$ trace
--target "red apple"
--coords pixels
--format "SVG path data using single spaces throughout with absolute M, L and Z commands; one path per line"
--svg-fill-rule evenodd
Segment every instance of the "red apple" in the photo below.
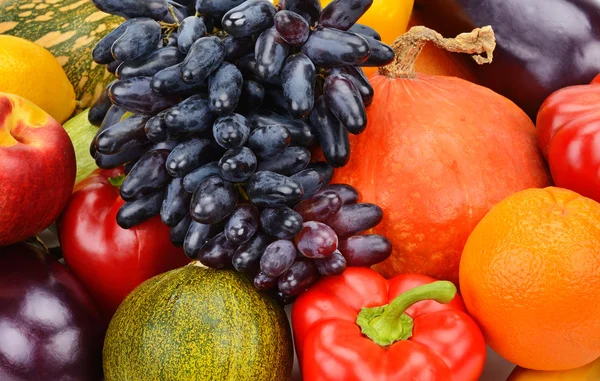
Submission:
M 49 226 L 56 219 L 67 203 L 73 188 L 76 174 L 76 160 L 73 146 L 69 137 L 63 127 L 42 109 L 25 99 L 12 94 L 0 93 L 0 246 L 21 241 L 38 233 Z

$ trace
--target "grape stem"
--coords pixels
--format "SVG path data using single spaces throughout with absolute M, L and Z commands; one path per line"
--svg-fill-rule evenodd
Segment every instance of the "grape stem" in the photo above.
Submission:
M 477 28 L 470 32 L 461 34 L 454 38 L 445 38 L 437 32 L 423 26 L 414 26 L 406 33 L 398 37 L 393 44 L 393 49 L 396 54 L 395 60 L 389 65 L 379 69 L 379 74 L 392 78 L 416 78 L 415 64 L 422 50 L 427 42 L 431 42 L 437 47 L 450 52 L 471 54 L 473 59 L 480 65 L 491 63 L 493 59 L 493 53 L 496 46 L 496 40 L 494 32 L 491 26 L 485 26 L 481 28 Z

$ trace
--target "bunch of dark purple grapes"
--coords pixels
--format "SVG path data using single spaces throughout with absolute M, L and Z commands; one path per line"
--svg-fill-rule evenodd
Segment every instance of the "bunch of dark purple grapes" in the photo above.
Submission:
M 127 176 L 119 189 L 125 203 L 116 217 L 120 226 L 127 229 L 160 214 L 163 222 L 171 228 L 172 242 L 184 246 L 186 254 L 213 268 L 232 267 L 253 275 L 258 289 L 278 288 L 285 297 L 303 292 L 321 274 L 341 274 L 347 265 L 369 266 L 382 261 L 391 253 L 391 244 L 382 236 L 357 234 L 373 228 L 382 219 L 382 210 L 371 204 L 356 204 L 359 194 L 349 186 L 329 185 L 335 168 L 346 164 L 350 156 L 349 135 L 363 132 L 367 123 L 365 107 L 373 100 L 373 91 L 360 66 L 381 66 L 393 61 L 394 53 L 372 29 L 354 23 L 370 6 L 373 0 L 335 0 L 322 11 L 319 0 L 287 0 L 276 8 L 267 0 L 204 0 L 175 2 L 168 0 L 92 0 L 100 10 L 125 17 L 126 21 L 101 40 L 93 50 L 93 58 L 117 76 L 90 110 L 89 121 L 101 127 L 91 145 L 91 153 L 100 168 L 113 168 L 124 165 Z M 327 161 L 311 163 L 311 148 L 319 143 Z

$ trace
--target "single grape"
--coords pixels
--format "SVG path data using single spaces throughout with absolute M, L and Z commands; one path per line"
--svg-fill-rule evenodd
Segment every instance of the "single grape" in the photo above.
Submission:
M 342 200 L 338 194 L 332 191 L 327 191 L 323 192 L 320 192 L 309 198 L 304 200 L 295 206 L 294 210 L 306 221 L 314 221 L 323 222 L 338 212 L 342 205 Z
M 236 36 L 226 36 L 222 41 L 225 48 L 225 61 L 233 63 L 242 57 L 250 53 L 254 53 L 254 42 L 252 36 L 234 37 Z
M 374 96 L 374 90 L 370 84 L 370 83 L 363 71 L 360 67 L 348 66 L 343 67 L 339 67 L 331 69 L 331 75 L 341 74 L 350 79 L 361 95 L 364 105 L 367 106 L 371 104 L 373 100 Z
M 222 18 L 222 29 L 229 34 L 237 37 L 253 35 L 273 26 L 276 9 L 269 1 L 263 0 L 248 0 L 231 9 Z
M 154 51 L 161 39 L 161 26 L 155 20 L 148 18 L 139 18 L 136 22 L 129 25 L 125 31 L 111 46 L 111 53 L 115 60 L 123 62 L 144 56 Z
M 330 75 L 325 82 L 323 90 L 326 103 L 329 109 L 347 129 L 351 134 L 359 134 L 363 132 L 367 125 L 367 118 L 366 109 L 362 100 L 361 94 L 350 79 L 342 75 Z
M 261 291 L 265 291 L 270 289 L 276 286 L 279 280 L 275 277 L 270 277 L 265 274 L 261 272 L 256 275 L 253 282 L 256 289 L 260 290 Z
M 278 240 L 267 246 L 260 261 L 260 269 L 263 274 L 272 277 L 277 277 L 281 275 L 286 271 L 294 264 L 296 257 L 296 249 L 293 243 L 288 240 Z
M 106 65 L 106 69 L 109 73 L 114 74 L 116 73 L 118 69 L 123 63 L 122 61 L 113 61 Z
M 99 64 L 109 64 L 114 61 L 111 51 L 112 46 L 125 32 L 129 26 L 139 21 L 140 20 L 135 18 L 133 19 L 127 20 L 111 31 L 102 38 L 98 42 L 94 47 L 92 51 L 92 57 L 95 62 Z
M 89 110 L 88 115 L 88 120 L 92 125 L 100 127 L 102 123 L 109 110 L 113 106 L 108 94 L 108 86 L 102 93 L 95 101 Z
M 321 96 L 317 101 L 315 106 L 311 114 L 310 119 L 311 124 L 317 135 L 324 155 L 328 163 L 334 167 L 343 167 L 348 163 L 350 156 L 350 146 L 348 132 L 344 126 L 328 108 L 324 96 Z
M 220 269 L 226 268 L 232 266 L 232 259 L 237 247 L 236 245 L 228 241 L 223 233 L 220 233 L 209 240 L 198 252 L 198 260 L 204 265 L 211 268 Z
M 151 87 L 152 77 L 136 77 L 128 79 L 115 81 L 109 88 L 109 96 L 114 104 L 126 110 L 131 112 L 149 115 L 153 115 L 176 104 L 178 99 L 154 92 Z
M 258 171 L 269 171 L 281 174 L 281 175 L 290 176 L 306 168 L 309 163 L 311 158 L 310 151 L 303 147 L 287 147 L 281 154 L 270 160 L 258 162 Z
M 369 45 L 370 53 L 369 57 L 366 61 L 361 64 L 361 66 L 366 67 L 378 67 L 385 66 L 393 62 L 395 57 L 395 53 L 392 47 L 382 42 L 375 39 L 369 37 L 365 37 Z
M 218 118 L 213 125 L 213 135 L 216 142 L 223 148 L 228 149 L 238 148 L 245 145 L 250 135 L 250 126 L 246 118 L 238 114 L 230 115 Z
M 311 286 L 319 277 L 319 273 L 317 268 L 313 261 L 307 260 L 298 261 L 293 264 L 289 270 L 279 277 L 278 282 L 278 287 L 282 294 L 289 296 L 294 296 L 303 292 Z
M 304 192 L 302 188 L 301 184 L 285 176 L 273 172 L 265 171 L 260 171 L 251 176 L 247 183 L 246 188 L 247 195 L 250 201 L 256 205 L 264 207 L 276 207 L 290 205 L 297 203 L 301 198 Z
M 198 13 L 204 13 L 212 15 L 222 15 L 229 10 L 238 6 L 246 0 L 197 0 L 195 4 L 195 8 Z
M 169 132 L 164 117 L 168 110 L 164 110 L 157 114 L 146 122 L 144 129 L 146 135 L 150 141 L 158 143 L 163 141 L 169 138 Z
M 348 266 L 361 267 L 370 267 L 385 260 L 391 255 L 392 249 L 392 243 L 386 238 L 379 235 L 357 235 L 339 241 L 339 251 L 343 254 L 347 261 Z
M 373 0 L 333 0 L 329 5 L 324 8 L 321 14 L 320 21 L 321 26 L 333 28 L 344 31 L 350 29 L 372 5 Z
M 370 37 L 376 40 L 377 40 L 381 41 L 381 37 L 379 33 L 374 29 L 366 25 L 356 23 L 347 31 L 361 35 L 365 37 Z
M 338 249 L 332 255 L 326 258 L 314 260 L 316 266 L 320 274 L 324 276 L 334 276 L 341 275 L 345 270 L 347 266 L 347 262 L 344 256 L 340 252 Z
M 139 198 L 146 195 L 154 193 L 167 186 L 171 179 L 166 169 L 165 164 L 170 151 L 165 150 L 153 150 L 143 155 L 137 162 L 129 174 L 120 187 L 120 195 L 124 200 L 129 201 Z
M 266 247 L 272 242 L 271 238 L 265 234 L 261 233 L 257 233 L 252 239 L 238 247 L 233 257 L 232 262 L 234 267 L 237 271 L 249 274 L 256 274 L 259 270 L 260 264 L 260 260 Z
M 298 146 L 308 147 L 312 145 L 316 139 L 316 134 L 312 127 L 303 120 L 288 118 L 281 116 L 269 111 L 260 111 L 249 118 L 254 128 L 265 127 L 273 125 L 279 125 L 284 127 L 291 133 L 291 145 Z
M 326 223 L 341 237 L 347 237 L 362 232 L 366 231 L 374 227 L 380 223 L 383 217 L 383 212 L 379 206 L 373 204 L 363 203 L 358 204 L 353 204 L 343 205 L 338 212 L 327 220 Z
M 179 63 L 161 70 L 153 75 L 151 86 L 154 91 L 162 94 L 179 95 L 187 95 L 196 94 L 207 88 L 207 81 L 202 81 L 191 83 L 185 82 L 181 76 L 182 63 Z
M 291 45 L 301 45 L 307 40 L 310 33 L 310 28 L 308 22 L 300 15 L 292 11 L 282 10 L 275 15 L 274 24 L 277 31 L 284 41 Z
M 216 235 L 215 229 L 212 225 L 204 224 L 191 220 L 189 227 L 183 243 L 184 252 L 188 257 L 192 259 L 197 259 L 199 250 L 205 246 L 209 239 Z
M 220 221 L 230 214 L 235 208 L 238 198 L 238 194 L 233 186 L 233 184 L 224 180 L 218 176 L 211 176 L 204 180 L 198 187 L 193 195 L 190 207 L 192 218 L 198 222 L 208 224 L 214 224 Z
M 254 72 L 255 76 L 262 80 L 268 80 L 278 76 L 289 53 L 290 47 L 281 37 L 275 28 L 273 27 L 261 33 L 256 42 L 255 49 L 255 54 L 256 64 Z
M 185 176 L 183 180 L 183 185 L 185 190 L 189 193 L 194 193 L 198 187 L 203 181 L 209 177 L 216 175 L 220 175 L 220 170 L 217 162 L 215 161 L 204 165 L 196 169 Z
M 253 46 L 252 52 L 243 56 L 239 58 L 236 65 L 243 75 L 244 79 L 249 80 L 259 80 L 255 77 L 254 72 L 256 65 L 256 60 L 254 52 L 255 47 Z
M 209 78 L 209 91 L 210 107 L 213 112 L 218 115 L 228 115 L 236 108 L 241 95 L 242 90 L 243 78 L 241 73 L 236 66 L 225 61 Z
M 322 9 L 321 5 L 320 0 L 286 0 L 281 2 L 283 5 L 283 9 L 297 13 L 304 17 L 311 26 L 316 24 L 319 20 Z
M 323 185 L 329 184 L 333 177 L 334 173 L 334 169 L 329 163 L 322 161 L 314 162 L 309 164 L 305 169 L 311 169 L 317 171 L 323 178 Z
M 182 62 L 184 56 L 177 47 L 165 47 L 155 51 L 147 56 L 124 62 L 119 66 L 116 72 L 116 76 L 120 79 L 127 79 L 142 76 L 153 76 L 160 71 L 167 68 Z
M 312 196 L 323 186 L 324 182 L 324 178 L 318 171 L 311 169 L 305 169 L 291 176 L 292 179 L 299 182 L 302 186 L 304 190 L 303 200 Z
M 288 207 L 281 207 L 279 208 L 267 208 L 263 210 L 260 216 L 260 223 L 263 231 L 272 236 L 279 239 L 293 239 L 302 229 L 304 220 L 298 213 Z
M 301 231 L 295 238 L 296 248 L 305 256 L 309 258 L 324 258 L 330 256 L 334 251 L 338 249 L 338 237 L 333 229 L 327 225 L 323 223 L 315 221 L 309 221 L 304 223 Z
M 283 90 L 283 97 L 287 103 L 286 105 L 291 115 L 300 118 L 309 116 L 314 106 L 316 73 L 316 68 L 310 59 L 305 55 L 301 53 L 297 53 L 287 58 L 284 65 L 281 73 L 281 77 Z
M 175 178 L 168 185 L 162 205 L 160 213 L 162 222 L 167 226 L 174 227 L 180 223 L 188 213 L 191 199 L 191 194 L 187 193 L 183 187 L 183 178 Z
M 203 19 L 195 16 L 191 16 L 184 19 L 180 24 L 178 28 L 178 34 L 177 43 L 179 50 L 186 55 L 189 51 L 193 43 L 204 36 L 207 32 L 207 29 Z
M 188 213 L 178 224 L 170 229 L 170 239 L 173 244 L 178 247 L 182 247 L 184 244 L 185 238 L 188 232 L 190 226 L 192 222 L 191 216 Z
M 143 1 L 135 0 L 92 0 L 96 8 L 106 13 L 124 17 L 129 19 L 135 17 L 149 17 L 153 19 L 170 23 L 175 22 L 175 21 L 169 12 L 167 0 L 147 0 Z
M 174 137 L 205 132 L 211 128 L 215 120 L 215 115 L 210 111 L 209 102 L 202 94 L 190 97 L 168 110 L 164 117 L 169 136 Z
M 331 184 L 321 188 L 317 194 L 320 194 L 326 192 L 333 192 L 337 194 L 340 198 L 343 205 L 353 204 L 357 203 L 359 198 L 359 194 L 357 190 L 353 187 L 349 185 L 345 184 Z
M 149 142 L 144 130 L 148 117 L 144 115 L 134 115 L 126 119 L 107 128 L 100 133 L 97 138 L 97 150 L 103 154 L 114 154 L 133 147 L 144 145 Z
M 209 162 L 211 158 L 212 150 L 212 145 L 211 140 L 194 138 L 179 144 L 173 149 L 168 158 L 166 164 L 167 170 L 172 177 L 184 177 L 195 169 Z
M 229 150 L 224 154 L 219 162 L 220 175 L 224 179 L 231 182 L 236 183 L 244 182 L 252 176 L 256 170 L 257 166 L 257 160 L 252 150 L 247 147 L 242 147 Z
M 194 42 L 182 64 L 181 69 L 181 76 L 184 81 L 190 83 L 196 83 L 203 82 L 214 71 L 219 67 L 224 60 L 225 56 L 225 47 L 219 38 L 215 36 L 211 36 L 198 39 Z
M 124 229 L 129 229 L 142 223 L 159 214 L 164 196 L 164 189 L 155 193 L 124 203 L 117 213 L 116 220 L 119 226 Z
M 367 60 L 370 54 L 369 45 L 365 38 L 356 34 L 331 28 L 318 27 L 312 33 L 307 41 L 302 47 L 302 52 L 309 57 L 316 66 L 327 67 L 345 66 L 349 65 L 353 66 L 361 64 Z
M 236 113 L 241 114 L 248 115 L 258 110 L 263 103 L 265 95 L 265 90 L 263 85 L 255 81 L 249 80 L 245 80 L 242 86 L 242 90 L 239 102 L 235 111 Z
M 251 148 L 258 158 L 265 160 L 272 159 L 282 153 L 289 145 L 291 141 L 291 135 L 285 127 L 276 125 L 271 126 L 255 128 L 250 134 L 247 144 L 249 148 Z
M 254 206 L 250 204 L 240 204 L 234 211 L 226 224 L 224 231 L 225 235 L 229 241 L 237 245 L 240 245 L 250 240 L 256 233 L 259 227 L 259 218 L 258 209 Z
M 112 155 L 105 155 L 98 152 L 94 155 L 95 162 L 98 167 L 104 169 L 110 169 L 117 168 L 123 165 L 139 158 L 148 151 L 148 145 L 141 146 L 136 146 L 131 148 Z

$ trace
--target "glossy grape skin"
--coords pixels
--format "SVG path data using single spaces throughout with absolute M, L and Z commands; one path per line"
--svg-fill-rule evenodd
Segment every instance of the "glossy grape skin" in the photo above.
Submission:
M 254 72 L 256 65 L 256 61 L 254 51 L 254 46 L 252 52 L 243 56 L 239 58 L 236 65 L 243 75 L 244 79 L 251 80 L 259 80 L 255 77 Z
M 269 1 L 263 0 L 249 0 L 242 3 L 238 6 L 229 10 L 222 18 L 222 29 L 230 35 L 238 37 L 245 36 L 250 36 L 273 26 L 276 9 Z
M 143 1 L 135 0 L 92 0 L 95 6 L 103 12 L 127 18 L 140 17 L 148 17 L 156 20 L 168 22 L 173 22 L 175 21 L 170 14 L 168 8 L 168 4 L 166 0 L 147 0 Z
M 279 280 L 275 277 L 270 277 L 265 274 L 261 272 L 255 276 L 255 277 L 253 282 L 256 289 L 260 291 L 265 291 L 271 289 L 277 285 Z
M 218 115 L 227 115 L 233 112 L 236 108 L 241 95 L 243 80 L 242 73 L 238 70 L 236 66 L 225 61 L 215 72 L 210 75 L 209 80 L 209 93 L 210 107 L 213 112 Z
M 317 137 L 315 132 L 311 126 L 302 120 L 288 118 L 281 116 L 269 111 L 260 111 L 249 118 L 254 128 L 265 127 L 272 125 L 279 125 L 284 127 L 291 133 L 291 145 L 298 146 L 308 147 L 313 144 Z
M 262 233 L 258 233 L 247 242 L 240 245 L 234 254 L 232 261 L 234 268 L 239 272 L 250 274 L 255 274 L 259 271 L 260 261 L 261 258 L 265 249 L 272 241 L 270 237 Z
M 219 233 L 208 241 L 198 252 L 198 260 L 204 265 L 211 268 L 218 269 L 228 268 L 232 266 L 232 258 L 238 246 L 228 241 L 223 233 Z
M 250 134 L 247 144 L 250 147 L 259 159 L 266 160 L 272 159 L 282 153 L 289 145 L 291 141 L 291 136 L 289 132 L 284 126 L 273 125 L 272 126 L 262 127 L 254 129 Z
M 346 165 L 350 158 L 350 147 L 348 131 L 332 112 L 328 109 L 324 96 L 321 96 L 317 101 L 310 117 L 311 126 L 313 127 L 317 135 L 324 155 L 328 163 L 334 167 L 342 167 Z
M 308 165 L 305 169 L 312 169 L 318 172 L 323 178 L 323 185 L 329 184 L 333 178 L 334 172 L 334 168 L 328 163 L 324 161 L 317 162 L 313 162 Z
M 192 259 L 196 259 L 198 257 L 198 253 L 201 248 L 205 246 L 209 239 L 216 235 L 215 229 L 212 225 L 204 224 L 191 220 L 187 233 L 185 237 L 183 245 L 184 251 L 187 256 Z
M 263 207 L 278 207 L 295 204 L 300 200 L 304 192 L 302 188 L 301 184 L 285 176 L 272 172 L 267 171 L 257 172 L 251 176 L 247 183 L 246 188 L 247 195 L 250 201 L 256 205 Z
M 135 146 L 140 146 L 149 142 L 144 130 L 148 117 L 144 115 L 134 115 L 116 124 L 105 129 L 98 135 L 97 142 L 97 151 L 106 155 L 114 154 L 126 150 Z
M 290 47 L 281 37 L 274 26 L 261 33 L 256 42 L 255 49 L 255 53 L 256 65 L 254 71 L 255 76 L 262 80 L 268 80 L 278 76 L 289 53 Z
M 310 28 L 308 22 L 300 15 L 294 12 L 286 10 L 282 10 L 275 15 L 274 24 L 277 31 L 284 41 L 291 45 L 301 45 L 307 40 L 310 33 Z
M 287 103 L 287 110 L 294 116 L 298 118 L 308 117 L 314 106 L 316 71 L 315 67 L 311 60 L 305 55 L 301 53 L 297 53 L 287 58 L 281 72 L 281 76 L 283 92 L 283 96 Z
M 339 237 L 346 237 L 354 235 L 358 233 L 366 231 L 374 227 L 380 223 L 383 217 L 383 212 L 379 206 L 373 204 L 363 203 L 358 204 L 350 204 L 342 206 L 336 214 L 326 220 L 326 223 L 336 232 Z
M 303 255 L 309 258 L 324 258 L 332 255 L 334 251 L 338 249 L 338 237 L 333 229 L 327 225 L 323 223 L 315 221 L 304 222 L 302 229 L 295 239 L 296 246 Z
M 167 111 L 164 117 L 166 126 L 170 137 L 183 136 L 205 132 L 211 128 L 215 120 L 215 115 L 210 111 L 209 102 L 203 95 L 197 95 L 188 98 L 182 102 L 171 108 Z
M 169 152 L 166 150 L 153 150 L 143 155 L 137 162 L 120 187 L 120 195 L 124 200 L 129 201 L 153 193 L 162 188 L 166 187 L 172 178 L 167 171 L 165 165 Z
M 170 175 L 174 177 L 183 177 L 185 176 L 197 168 L 209 162 L 212 157 L 212 145 L 211 140 L 194 138 L 181 143 L 174 148 L 170 154 L 166 162 L 166 168 Z
M 377 235 L 357 235 L 339 241 L 339 251 L 343 254 L 347 261 L 348 266 L 359 267 L 370 267 L 387 259 L 392 254 L 392 244 L 387 238 Z
M 183 187 L 183 178 L 174 178 L 168 185 L 162 204 L 160 213 L 162 222 L 167 226 L 174 227 L 178 225 L 188 213 L 191 199 L 191 194 L 187 193 Z
M 373 4 L 373 0 L 333 0 L 330 4 L 325 7 L 322 12 L 320 18 L 320 25 L 323 26 L 345 31 L 351 28 Z
M 332 191 L 327 191 L 318 193 L 309 198 L 304 200 L 295 206 L 294 210 L 306 221 L 312 221 L 323 222 L 338 212 L 342 206 L 342 200 L 339 195 Z
M 92 57 L 95 62 L 99 64 L 105 65 L 115 61 L 111 51 L 112 46 L 117 39 L 122 36 L 130 25 L 134 24 L 141 19 L 131 19 L 127 20 L 121 24 L 102 38 L 94 47 L 92 51 Z
M 311 158 L 310 151 L 303 147 L 287 147 L 281 154 L 270 160 L 259 162 L 257 171 L 271 171 L 286 176 L 290 176 L 303 170 L 309 163 Z
M 196 169 L 185 176 L 183 181 L 183 185 L 185 190 L 190 193 L 194 193 L 200 184 L 206 179 L 211 176 L 216 175 L 220 175 L 220 171 L 217 160 L 202 166 Z
M 174 95 L 180 95 L 195 94 L 207 88 L 207 81 L 201 81 L 197 83 L 190 83 L 184 82 L 181 73 L 182 63 L 179 63 L 161 70 L 152 76 L 152 84 L 151 82 L 152 89 L 158 93 Z
M 242 86 L 241 95 L 236 109 L 235 110 L 236 113 L 241 114 L 248 115 L 258 110 L 263 103 L 265 95 L 265 89 L 263 85 L 255 81 L 249 80 L 245 80 Z
M 363 102 L 364 106 L 368 106 L 372 103 L 374 96 L 374 90 L 362 69 L 360 67 L 347 66 L 343 67 L 333 68 L 330 75 L 335 75 L 340 74 L 350 79 L 357 89 L 361 95 Z
M 262 230 L 271 236 L 280 239 L 291 239 L 298 234 L 299 234 L 302 229 L 304 221 L 298 213 L 288 207 L 282 207 L 280 208 L 267 208 L 263 210 L 260 216 L 260 221 Z
M 148 145 L 142 146 L 136 146 L 131 148 L 112 155 L 106 155 L 96 152 L 94 156 L 95 162 L 98 167 L 104 169 L 111 169 L 119 167 L 131 161 L 136 160 L 142 156 L 148 149 Z
M 123 63 L 124 62 L 118 61 L 113 61 L 106 65 L 106 69 L 109 73 L 114 74 L 115 74 L 118 69 Z
M 366 61 L 361 64 L 361 66 L 366 67 L 380 67 L 385 66 L 393 62 L 395 57 L 395 53 L 392 47 L 382 42 L 369 37 L 365 37 L 369 45 L 370 53 L 369 57 Z
M 232 183 L 228 182 L 217 176 L 212 176 L 207 178 L 198 186 L 193 195 L 190 207 L 190 213 L 193 219 L 198 222 L 208 224 L 214 224 L 222 220 L 234 210 L 237 203 L 238 195 Z
M 151 85 L 152 77 L 136 77 L 128 79 L 115 81 L 109 88 L 109 95 L 113 104 L 131 112 L 149 115 L 153 115 L 176 104 L 178 99 L 171 97 L 162 95 L 153 91 Z
M 112 105 L 112 103 L 108 95 L 108 88 L 106 88 L 99 97 L 98 97 L 90 108 L 88 114 L 88 120 L 92 125 L 97 126 L 101 126 L 102 122 Z
M 170 138 L 168 135 L 168 129 L 164 117 L 166 114 L 167 110 L 164 110 L 151 118 L 147 121 L 144 130 L 146 134 L 150 141 L 158 143 Z
M 213 125 L 213 136 L 218 145 L 226 149 L 229 149 L 241 147 L 245 145 L 250 135 L 250 125 L 246 118 L 238 114 L 233 114 L 227 116 L 218 118 Z
M 98 149 L 98 139 L 101 133 L 110 127 L 120 122 L 127 111 L 113 104 L 108 110 L 95 136 L 90 144 L 90 154 L 93 158 L 95 156 Z
M 286 0 L 280 2 L 284 3 L 283 9 L 297 13 L 304 17 L 310 25 L 316 24 L 319 20 L 322 9 L 321 5 L 320 0 Z
M 355 23 L 348 31 L 358 34 L 365 37 L 369 37 L 379 41 L 381 41 L 381 35 L 374 29 L 366 25 Z
M 299 182 L 302 186 L 304 190 L 303 200 L 312 196 L 323 186 L 324 182 L 324 178 L 319 172 L 312 169 L 305 169 L 301 171 L 292 175 L 291 178 Z
M 158 22 L 149 18 L 140 19 L 128 26 L 124 33 L 114 42 L 111 48 L 111 53 L 115 60 L 123 62 L 135 59 L 148 54 L 155 50 L 161 39 L 161 28 Z
M 317 194 L 320 194 L 326 192 L 333 192 L 337 194 L 340 198 L 343 205 L 354 204 L 358 202 L 359 198 L 359 194 L 357 190 L 353 187 L 349 185 L 345 184 L 329 184 L 329 185 L 322 187 Z
M 246 0 L 197 0 L 195 4 L 195 8 L 198 13 L 204 13 L 214 15 L 222 15 L 229 10 L 243 3 Z
M 200 83 L 207 79 L 209 75 L 219 67 L 224 60 L 225 56 L 225 47 L 219 38 L 215 36 L 211 36 L 201 38 L 194 42 L 182 64 L 181 69 L 181 75 L 184 82 L 193 83 Z
M 344 256 L 340 252 L 338 249 L 332 255 L 326 258 L 320 259 L 315 259 L 314 262 L 320 274 L 324 276 L 334 276 L 341 275 L 345 270 L 347 266 L 347 262 Z
M 229 218 L 225 226 L 224 233 L 228 240 L 234 244 L 240 245 L 250 240 L 257 232 L 259 228 L 259 218 L 258 209 L 254 206 L 250 204 L 240 204 L 236 208 Z
M 182 247 L 183 245 L 191 223 L 193 222 L 191 218 L 188 213 L 178 224 L 170 229 L 170 239 L 173 244 L 178 247 Z
M 219 162 L 220 175 L 224 179 L 231 182 L 236 183 L 246 182 L 255 172 L 257 167 L 257 159 L 252 150 L 247 147 L 241 147 L 229 150 L 224 154 Z
M 240 58 L 250 53 L 254 53 L 254 42 L 252 36 L 234 37 L 236 36 L 226 36 L 222 41 L 225 48 L 225 61 L 233 63 Z
M 195 16 L 189 16 L 183 20 L 180 24 L 178 30 L 178 34 L 177 43 L 179 50 L 186 55 L 189 51 L 193 43 L 202 37 L 207 33 L 207 29 L 203 19 Z
M 367 118 L 366 109 L 362 100 L 361 94 L 350 79 L 342 75 L 330 75 L 325 82 L 323 91 L 325 100 L 328 108 L 346 128 L 351 134 L 360 134 L 367 128 Z
M 295 261 L 296 257 L 296 249 L 293 243 L 288 240 L 278 240 L 268 245 L 265 249 L 260 262 L 260 267 L 261 273 L 271 277 L 277 277 L 281 275 L 291 267 Z
M 176 47 L 165 47 L 149 54 L 148 56 L 124 62 L 119 66 L 116 72 L 116 76 L 120 79 L 127 79 L 142 76 L 153 76 L 160 71 L 167 68 L 182 62 L 184 57 Z
M 164 190 L 160 191 L 123 204 L 117 213 L 116 220 L 119 226 L 124 229 L 129 229 L 140 224 L 145 221 L 159 214 L 164 196 Z
M 321 67 L 352 66 L 360 65 L 367 60 L 370 53 L 369 45 L 365 38 L 356 34 L 335 29 L 320 27 L 313 31 L 306 43 L 302 47 L 302 52 L 311 59 L 314 64 Z
M 287 296 L 294 296 L 303 292 L 307 289 L 318 279 L 319 275 L 317 268 L 313 261 L 305 260 L 296 262 L 290 267 L 291 268 L 278 278 L 278 286 L 281 293 Z

